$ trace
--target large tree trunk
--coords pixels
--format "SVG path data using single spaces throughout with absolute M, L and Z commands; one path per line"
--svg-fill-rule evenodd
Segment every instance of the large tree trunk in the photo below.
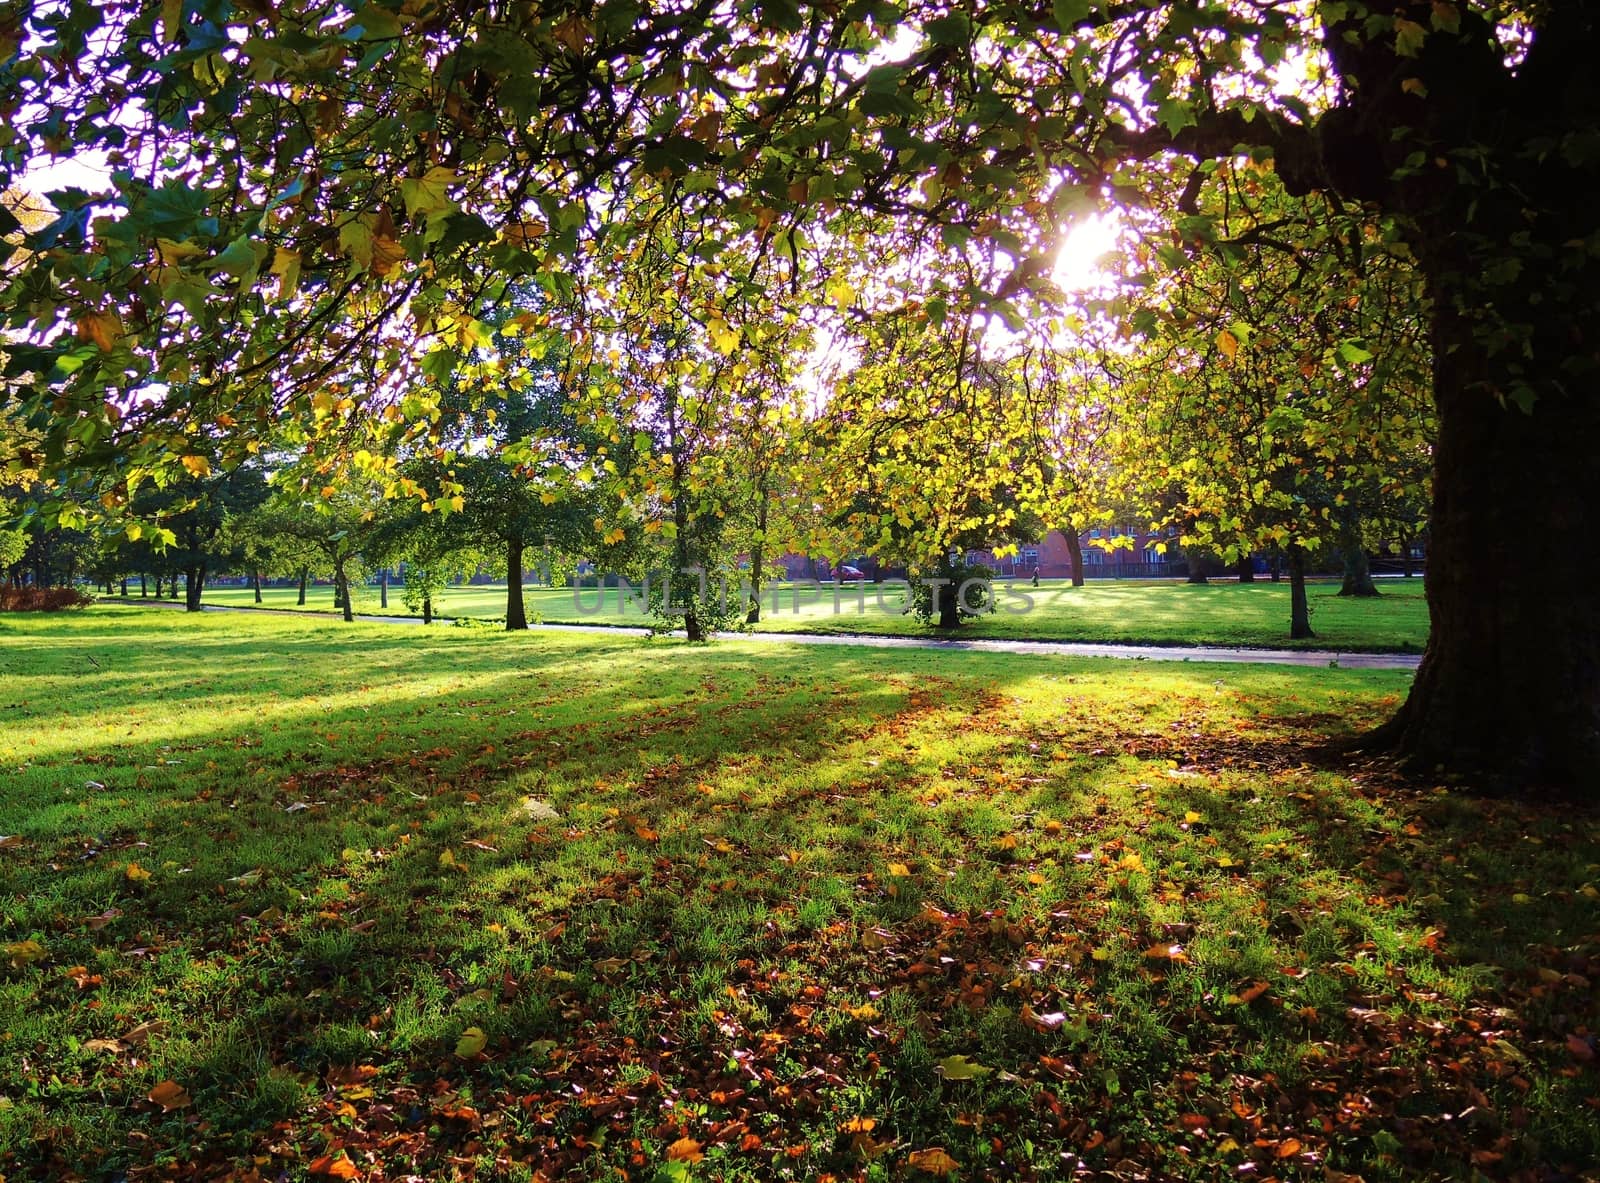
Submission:
M 185 573 L 186 578 L 185 591 L 185 607 L 187 612 L 197 612 L 201 610 L 201 601 L 206 572 L 205 564 L 198 564 L 188 568 Z
M 1198 585 L 1209 584 L 1210 558 L 1193 552 L 1187 552 L 1188 572 L 1187 583 Z
M 385 569 L 380 572 L 380 608 L 384 609 L 388 609 L 388 571 Z
M 140 592 L 141 598 L 148 598 L 149 592 L 146 573 L 141 572 L 139 577 L 140 583 Z
M 253 570 L 251 578 L 254 595 L 253 602 L 259 606 L 263 601 L 261 576 L 259 570 Z
M 1084 565 L 1081 541 L 1076 530 L 1070 524 L 1061 531 L 1068 551 L 1070 561 L 1071 583 L 1072 587 L 1084 587 Z
M 1236 567 L 1237 576 L 1240 583 L 1253 583 L 1255 579 L 1255 573 L 1253 563 L 1253 556 L 1249 554 L 1244 554 L 1237 560 Z
M 1582 541 L 1593 536 L 1595 506 L 1600 506 L 1600 467 L 1593 454 L 1600 441 L 1600 398 L 1579 383 L 1565 396 L 1547 385 L 1531 413 L 1501 406 L 1488 386 L 1496 381 L 1473 340 L 1470 325 L 1442 302 L 1436 302 L 1434 342 L 1438 437 L 1426 585 L 1432 631 L 1407 703 L 1378 738 L 1392 740 L 1413 766 L 1481 773 L 1476 786 L 1527 791 L 1541 785 L 1581 789 L 1592 799 L 1600 779 L 1600 642 L 1588 548 L 1580 543 L 1550 547 L 1531 563 L 1524 552 L 1531 523 L 1551 538 Z M 1545 357 L 1553 376 L 1560 373 L 1566 353 Z
M 1306 553 L 1300 545 L 1290 545 L 1287 553 L 1291 590 L 1291 639 L 1308 639 L 1316 637 L 1309 623 L 1309 606 L 1305 579 Z
M 424 595 L 422 602 L 422 617 L 424 625 L 430 625 L 433 620 L 433 607 L 432 600 L 430 595 Z
M 523 557 L 524 543 L 520 534 L 514 534 L 507 542 L 507 596 L 506 631 L 526 630 L 528 626 L 523 593 Z
M 684 611 L 684 628 L 686 640 L 696 642 L 707 640 L 706 631 L 693 606 L 689 605 Z
M 306 605 L 309 576 L 308 568 L 302 567 L 299 573 L 297 605 L 303 607 Z

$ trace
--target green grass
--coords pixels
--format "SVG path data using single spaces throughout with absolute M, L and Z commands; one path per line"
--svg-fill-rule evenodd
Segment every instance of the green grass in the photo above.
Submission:
M 1288 638 L 1289 592 L 1287 583 L 1189 585 L 1178 582 L 1093 582 L 1076 590 L 1063 581 L 1044 581 L 1038 590 L 1019 580 L 999 596 L 1000 610 L 964 626 L 961 635 L 971 637 L 1155 644 L 1329 648 L 1347 651 L 1421 652 L 1429 626 L 1421 580 L 1384 580 L 1379 599 L 1339 598 L 1335 582 L 1313 582 L 1309 591 L 1315 640 L 1292 643 Z M 842 588 L 835 603 L 833 591 L 796 593 L 782 585 L 765 599 L 761 631 L 930 635 L 930 630 L 903 613 L 901 597 L 893 590 Z M 634 604 L 621 605 L 618 590 L 526 589 L 528 614 L 548 623 L 647 624 Z M 478 585 L 449 589 L 441 599 L 441 614 L 486 619 L 505 618 L 504 585 Z M 357 590 L 356 605 L 362 613 L 407 613 L 399 592 L 391 592 L 388 609 L 380 608 L 377 588 L 365 587 Z M 206 602 L 250 606 L 254 595 L 248 588 L 208 588 Z M 296 594 L 293 589 L 270 588 L 264 592 L 264 607 L 293 608 Z M 332 588 L 312 588 L 307 609 L 331 611 Z
M 0 1176 L 322 1179 L 347 1157 L 365 1178 L 911 1178 L 942 1149 L 968 1178 L 1065 1178 L 1078 1169 L 1190 1178 L 1238 1177 L 1248 1161 L 1281 1178 L 1402 1178 L 1573 1172 L 1600 1159 L 1596 1069 L 1578 1058 L 1596 1030 L 1598 844 L 1591 817 L 1394 785 L 1378 770 L 1325 768 L 1306 746 L 1382 718 L 1405 691 L 1399 673 L 1084 661 L 1014 655 L 687 644 L 619 636 L 404 629 L 267 615 L 187 616 L 102 606 L 76 616 L 0 620 L 0 1015 Z

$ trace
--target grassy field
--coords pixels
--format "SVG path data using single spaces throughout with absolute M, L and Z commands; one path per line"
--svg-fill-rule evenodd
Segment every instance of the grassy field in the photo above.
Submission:
M 618 636 L 403 629 L 266 615 L 184 617 L 102 605 L 74 617 L 0 619 L 0 1169 L 6 1179 L 859 1179 L 1266 1178 L 1571 1178 L 1600 1159 L 1596 1063 L 1600 850 L 1592 817 L 1556 808 L 1490 803 L 1319 759 L 1312 745 L 1382 718 L 1407 685 L 1401 673 L 1086 661 L 989 654 L 680 644 Z
M 1000 610 L 965 626 L 962 635 L 999 638 L 1161 644 L 1331 648 L 1350 651 L 1420 652 L 1427 638 L 1428 620 L 1421 580 L 1383 582 L 1381 598 L 1358 600 L 1338 597 L 1336 583 L 1314 582 L 1309 590 L 1315 641 L 1291 642 L 1288 638 L 1289 592 L 1287 583 L 1189 585 L 1181 583 L 1093 582 L 1078 590 L 1061 581 L 1046 581 L 1036 590 L 1021 580 L 999 595 Z M 864 589 L 842 588 L 836 605 L 832 591 L 802 593 L 780 587 L 776 601 L 765 597 L 763 631 L 928 635 L 931 631 L 903 613 L 900 594 L 868 585 Z M 528 588 L 527 611 L 548 623 L 647 624 L 636 605 L 620 603 L 618 591 Z M 484 619 L 505 618 L 505 590 L 502 584 L 451 588 L 442 598 L 440 613 Z M 377 588 L 363 587 L 355 595 L 360 612 L 406 614 L 401 594 L 391 591 L 388 610 L 380 608 Z M 206 602 L 250 606 L 254 595 L 248 588 L 208 588 Z M 294 608 L 295 590 L 274 588 L 264 591 L 264 606 Z M 331 611 L 332 588 L 312 588 L 308 609 Z

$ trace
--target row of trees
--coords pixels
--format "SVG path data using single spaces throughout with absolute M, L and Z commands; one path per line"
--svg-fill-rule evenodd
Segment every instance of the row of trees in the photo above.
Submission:
M 475 400 L 500 384 L 504 361 L 483 356 L 508 308 L 529 348 L 556 358 L 575 422 L 599 434 L 578 460 L 527 446 L 531 479 L 559 502 L 595 495 L 601 548 L 663 548 L 674 565 L 708 567 L 790 533 L 816 552 L 896 549 L 933 571 L 965 536 L 1004 537 L 1030 509 L 1055 522 L 1089 516 L 1133 467 L 1141 510 L 1229 553 L 1267 538 L 1292 556 L 1387 509 L 1433 442 L 1429 652 L 1392 739 L 1413 759 L 1576 782 L 1600 759 L 1600 647 L 1578 546 L 1535 573 L 1515 559 L 1527 521 L 1584 537 L 1598 493 L 1597 315 L 1595 88 L 1580 83 L 1600 36 L 1594 4 L 1484 6 L 1459 0 L 992 5 L 968 12 L 939 3 L 522 6 L 376 1 L 330 15 L 220 2 L 103 6 L 22 0 L 0 22 L 1 185 L 46 152 L 98 153 L 112 169 L 111 193 L 53 192 L 54 220 L 34 230 L 0 216 L 19 249 L 0 282 L 7 387 L 52 474 L 116 517 L 144 481 L 204 457 L 229 472 L 255 455 L 284 455 L 318 496 L 329 473 L 365 472 L 398 497 L 431 447 L 453 464 L 451 392 Z M 1049 255 L 1075 217 L 1111 204 L 1123 210 L 1139 243 L 1116 293 L 1075 297 L 1054 287 Z M 692 635 L 719 609 L 697 598 L 679 607 Z M 457 495 L 448 470 L 419 495 L 436 505 Z M 1431 386 L 1431 415 L 1412 414 L 1412 377 Z M 815 354 L 850 358 L 824 382 Z

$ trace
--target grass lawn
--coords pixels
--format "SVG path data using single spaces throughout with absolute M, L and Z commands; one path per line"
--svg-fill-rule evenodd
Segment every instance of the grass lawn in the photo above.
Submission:
M 1490 803 L 1315 761 L 1306 745 L 1380 719 L 1405 691 L 1403 673 L 1090 661 L 975 653 L 691 645 L 619 636 L 404 629 L 263 615 L 185 617 L 103 605 L 74 616 L 0 619 L 0 1174 L 9 1179 L 670 1179 L 1197 1178 L 1568 1178 L 1600 1161 L 1596 1063 L 1600 848 L 1592 818 L 1555 807 Z
M 1309 591 L 1315 640 L 1294 643 L 1288 639 L 1289 593 L 1288 583 L 1188 585 L 1180 582 L 1093 582 L 1082 588 L 1047 579 L 1037 590 L 1021 580 L 999 595 L 1000 610 L 963 627 L 962 636 L 1021 639 L 1160 644 L 1327 648 L 1349 651 L 1420 652 L 1427 638 L 1428 618 L 1421 580 L 1383 580 L 1381 598 L 1361 600 L 1338 597 L 1336 582 L 1313 582 Z M 763 631 L 932 635 L 914 618 L 903 615 L 900 594 L 871 586 L 841 589 L 837 606 L 831 591 L 796 593 L 780 585 L 776 609 L 771 595 L 764 598 Z M 643 625 L 647 622 L 635 605 L 620 605 L 618 591 L 529 588 L 525 591 L 529 614 L 547 622 Z M 481 585 L 449 589 L 438 608 L 443 615 L 504 619 L 505 586 Z M 391 591 L 388 610 L 380 608 L 377 588 L 365 587 L 356 591 L 359 612 L 406 614 L 401 594 Z M 254 596 L 248 588 L 208 588 L 206 602 L 249 606 Z M 264 607 L 295 607 L 294 589 L 266 589 Z M 332 587 L 312 588 L 308 609 L 331 611 Z

